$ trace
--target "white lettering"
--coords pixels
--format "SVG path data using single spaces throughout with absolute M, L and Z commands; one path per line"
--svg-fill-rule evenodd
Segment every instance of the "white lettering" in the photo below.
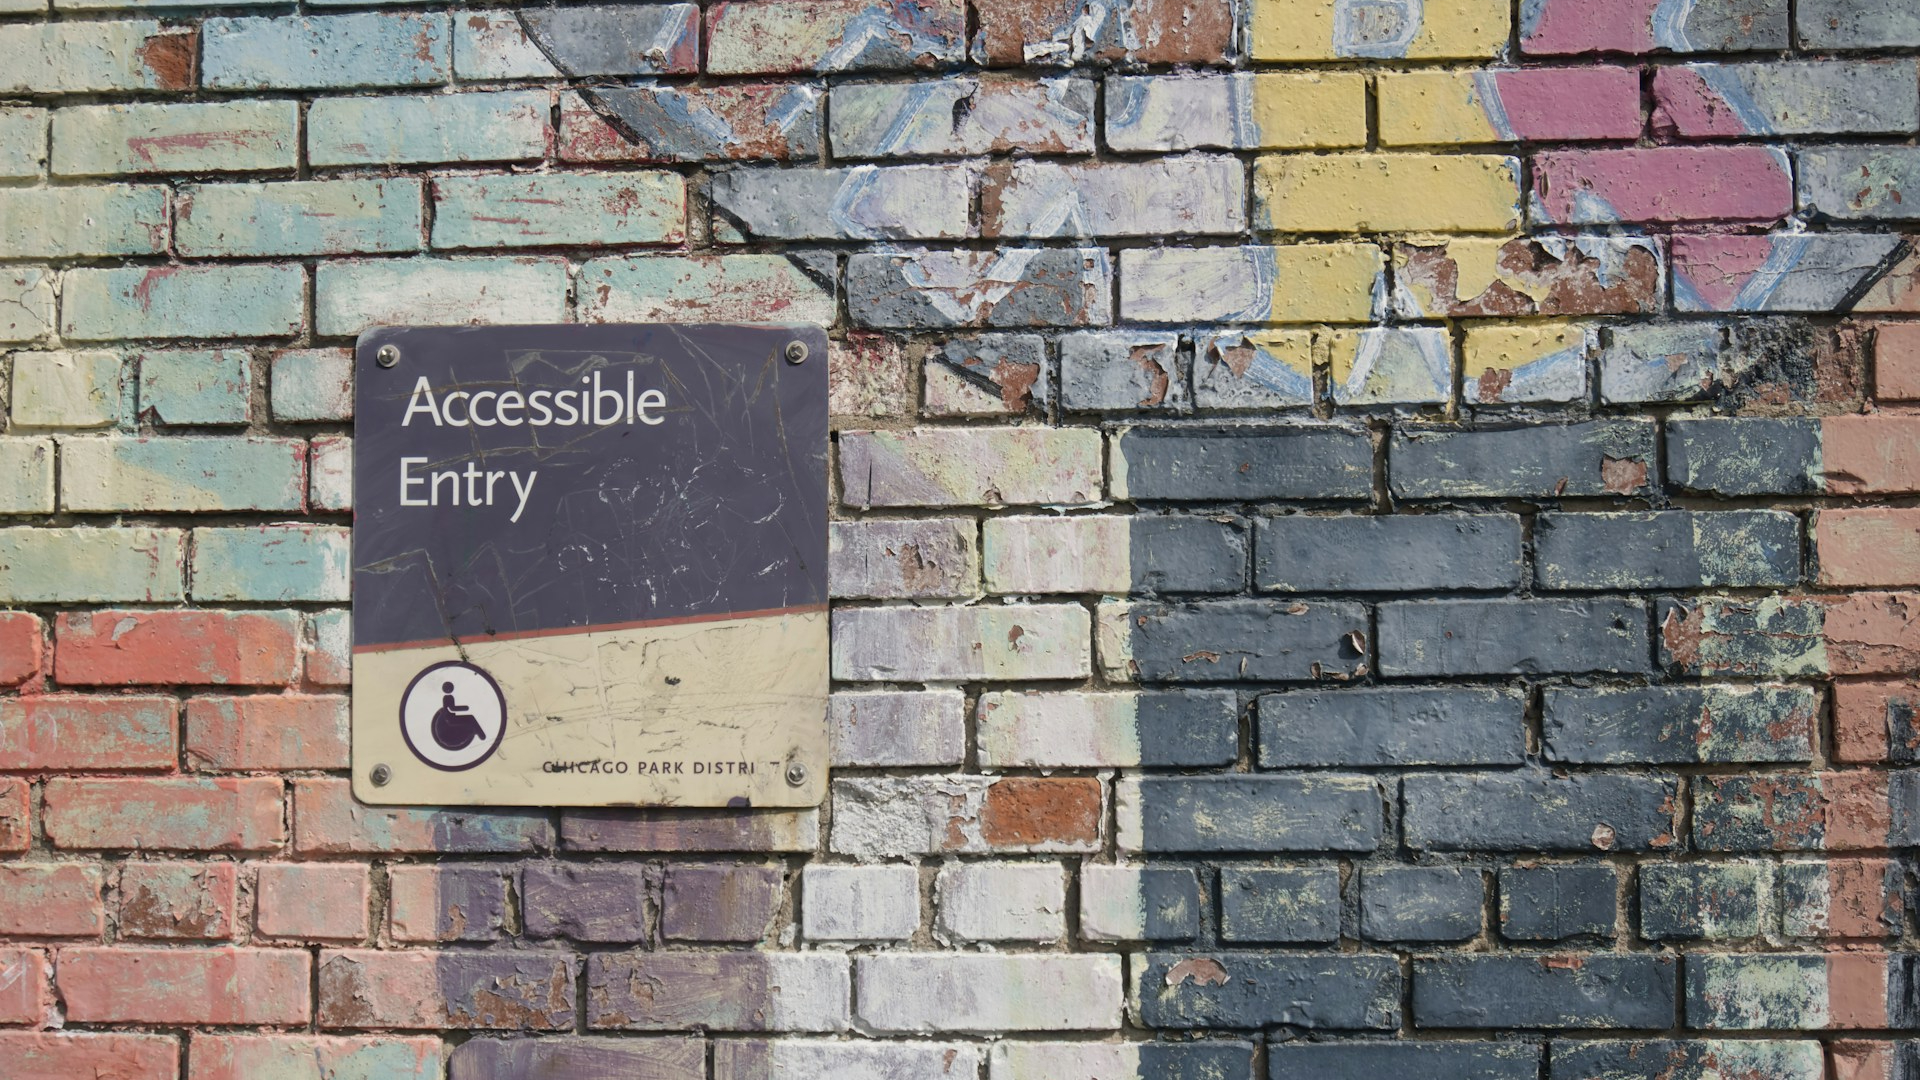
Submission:
M 429 500 L 409 497 L 409 485 L 426 485 L 425 479 L 409 475 L 413 463 L 425 463 L 430 459 L 426 457 L 401 457 L 400 504 L 404 506 L 422 506 L 429 505 Z
M 402 425 L 407 427 L 416 411 L 427 413 L 433 420 L 435 426 L 441 426 L 441 417 L 437 409 L 429 381 L 426 376 L 420 376 L 411 395 L 408 408 L 403 416 Z M 420 403 L 423 396 L 425 404 Z
M 518 472 L 510 473 L 509 477 L 518 495 L 518 504 L 510 519 L 511 523 L 517 523 L 526 506 L 529 497 L 538 474 L 536 470 L 529 473 L 523 488 Z

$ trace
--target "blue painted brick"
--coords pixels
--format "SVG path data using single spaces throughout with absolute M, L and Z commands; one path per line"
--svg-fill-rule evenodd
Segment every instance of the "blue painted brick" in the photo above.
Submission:
M 1581 956 L 1463 956 L 1414 960 L 1412 1011 L 1415 1028 L 1500 1028 L 1504 1029 L 1581 1028 L 1665 1029 L 1675 1024 L 1677 1004 L 1677 960 L 1673 956 L 1596 954 Z
M 284 89 L 430 85 L 447 81 L 450 67 L 449 18 L 444 14 L 362 13 L 348 15 L 222 18 L 207 19 L 202 32 L 202 79 L 205 86 L 222 89 Z
M 1237 944 L 1333 943 L 1340 937 L 1341 915 L 1339 870 L 1334 865 L 1277 869 L 1224 868 L 1220 871 L 1221 939 Z
M 1550 942 L 1585 936 L 1613 938 L 1616 919 L 1617 870 L 1608 864 L 1547 864 L 1514 866 L 1500 871 L 1498 914 L 1501 935 L 1512 941 Z
M 239 425 L 248 422 L 251 386 L 249 356 L 242 349 L 150 351 L 139 354 L 139 411 L 142 417 L 164 425 Z
M 1257 524 L 1255 583 L 1261 590 L 1299 592 L 1507 590 L 1520 584 L 1521 534 L 1519 517 L 1504 514 L 1438 515 L 1299 515 L 1261 519 Z
M 1386 767 L 1414 765 L 1519 765 L 1526 754 L 1525 699 L 1513 691 L 1464 687 L 1435 688 L 1359 687 L 1333 690 L 1305 690 L 1263 695 L 1258 700 L 1258 762 L 1264 769 L 1319 766 Z
M 1479 872 L 1458 867 L 1366 867 L 1360 874 L 1360 927 L 1363 938 L 1381 942 L 1459 942 L 1478 936 L 1482 925 L 1483 884 Z

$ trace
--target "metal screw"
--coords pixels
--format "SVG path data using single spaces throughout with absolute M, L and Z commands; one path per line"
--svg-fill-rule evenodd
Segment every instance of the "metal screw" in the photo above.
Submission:
M 808 776 L 808 769 L 804 764 L 796 761 L 788 764 L 785 771 L 785 779 L 790 786 L 800 787 L 806 783 Z
M 375 357 L 377 365 L 383 368 L 391 368 L 397 365 L 401 357 L 400 350 L 395 346 L 390 344 L 381 346 L 377 351 Z
M 808 358 L 810 348 L 802 341 L 793 341 L 788 343 L 785 349 L 785 357 L 788 362 L 796 365 L 802 363 Z
M 370 774 L 371 781 L 375 787 L 385 787 L 391 780 L 391 771 L 388 765 L 378 764 L 373 767 Z

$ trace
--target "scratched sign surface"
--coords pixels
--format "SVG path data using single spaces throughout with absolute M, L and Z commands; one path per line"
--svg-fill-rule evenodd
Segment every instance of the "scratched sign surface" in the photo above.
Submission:
M 594 326 L 376 329 L 361 336 L 356 353 L 353 704 L 353 787 L 363 801 L 383 804 L 809 806 L 822 801 L 827 769 L 827 357 L 822 331 L 788 326 Z

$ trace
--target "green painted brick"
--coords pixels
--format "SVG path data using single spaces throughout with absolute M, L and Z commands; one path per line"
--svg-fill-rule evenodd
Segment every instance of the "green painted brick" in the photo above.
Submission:
M 0 188 L 0 251 L 13 258 L 59 258 L 159 254 L 167 250 L 166 188 L 148 185 L 101 185 L 77 187 Z
M 51 439 L 0 436 L 0 514 L 34 514 L 51 512 L 55 504 L 54 468 L 55 446 Z
M 0 602 L 25 603 L 177 602 L 185 598 L 183 571 L 184 530 L 130 526 L 113 528 L 0 529 Z
M 195 601 L 344 601 L 348 599 L 349 533 L 344 527 L 302 525 L 277 525 L 234 528 L 200 528 L 193 531 L 192 594 Z
M 271 359 L 270 398 L 274 419 L 282 421 L 302 422 L 351 420 L 353 412 L 353 360 L 351 351 L 344 349 L 305 349 L 280 352 Z
M 60 498 L 64 509 L 79 512 L 150 511 L 292 511 L 302 509 L 305 483 L 304 466 L 306 445 L 303 440 L 257 437 L 193 436 L 162 436 L 143 438 L 61 438 Z
M 412 251 L 419 247 L 422 228 L 422 181 L 406 179 L 332 180 L 183 186 L 178 199 L 175 226 L 177 251 L 186 257 L 327 255 Z
M 297 333 L 304 322 L 305 272 L 299 265 L 241 265 L 165 266 L 74 269 L 65 274 L 62 333 L 73 340 L 92 341 L 157 338 L 281 337 Z
M 52 170 L 56 176 L 91 176 L 174 172 L 291 170 L 298 164 L 298 105 L 290 100 L 234 100 L 196 103 L 89 105 L 57 109 L 52 116 Z
M 438 248 L 483 248 L 555 245 L 595 246 L 678 242 L 684 238 L 685 181 L 671 173 L 620 173 L 448 177 L 435 180 L 433 245 Z
M 180 90 L 191 88 L 195 34 L 164 29 L 154 20 L 68 21 L 49 23 L 22 23 L 0 26 L 0 93 L 37 95 L 143 90 Z
M 0 178 L 13 179 L 38 177 L 47 157 L 47 110 L 34 108 L 0 108 Z
M 14 266 L 0 268 L 0 343 L 14 344 L 41 341 L 54 326 L 54 274 L 45 268 Z
M 80 429 L 112 427 L 122 415 L 122 359 L 117 352 L 90 350 L 15 353 L 13 357 L 13 388 L 10 412 L 11 425 L 18 428 L 38 427 Z
M 566 263 L 558 258 L 504 257 L 459 259 L 427 258 L 322 262 L 316 273 L 316 329 L 323 336 L 351 335 L 373 326 L 392 324 L 435 325 L 545 323 L 565 321 L 568 274 Z
M 202 81 L 205 86 L 223 89 L 331 88 L 430 85 L 447 81 L 450 67 L 450 23 L 445 14 L 360 13 L 347 15 L 220 18 L 207 19 L 202 32 Z
M 248 356 L 242 349 L 215 350 L 170 350 L 139 353 L 139 411 L 141 416 L 163 425 L 223 425 L 246 424 L 249 416 L 250 377 Z
M 543 91 L 505 91 L 440 95 L 322 98 L 308 112 L 308 155 L 310 164 L 318 166 L 529 160 L 545 156 L 551 136 L 549 125 L 550 95 Z

